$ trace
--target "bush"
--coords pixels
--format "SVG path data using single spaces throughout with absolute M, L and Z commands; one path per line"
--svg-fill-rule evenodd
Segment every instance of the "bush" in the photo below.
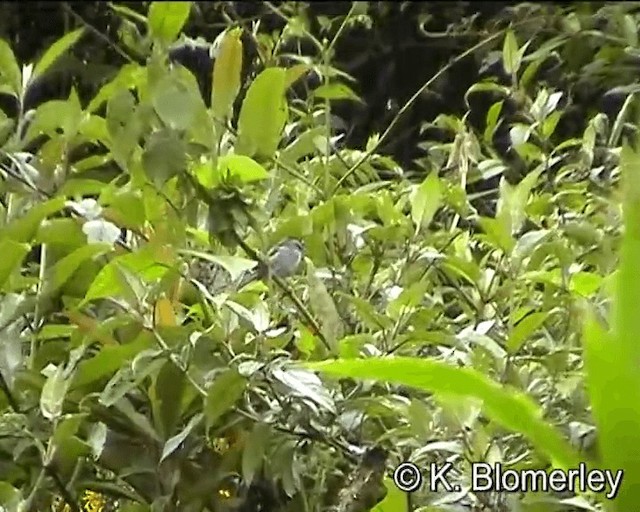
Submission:
M 638 408 L 629 403 L 637 384 L 634 306 L 640 301 L 634 265 L 637 255 L 636 104 L 637 14 L 624 4 L 558 6 L 524 3 L 487 18 L 464 18 L 438 37 L 471 42 L 398 109 L 383 133 L 371 133 L 364 148 L 348 147 L 334 105 L 363 104 L 354 79 L 336 64 L 336 49 L 347 33 L 377 30 L 371 5 L 355 1 L 340 14 L 318 15 L 304 3 L 262 4 L 264 26 L 238 18 L 219 33 L 195 39 L 185 36 L 195 12 L 200 20 L 216 8 L 205 3 L 152 2 L 144 15 L 123 5 L 110 7 L 118 18 L 116 52 L 127 61 L 95 89 L 71 85 L 69 94 L 31 107 L 26 101 L 96 29 L 77 15 L 78 26 L 50 45 L 34 64 L 19 65 L 9 42 L 0 42 L 1 90 L 18 108 L 1 116 L 2 166 L 0 253 L 0 502 L 6 510 L 356 511 L 461 510 L 631 510 L 639 475 L 634 453 Z M 625 472 L 614 502 L 604 492 L 481 492 L 471 479 L 480 461 L 514 470 L 570 470 L 581 463 Z M 406 169 L 381 149 L 403 116 L 426 93 L 442 92 L 474 58 L 479 76 L 459 103 L 465 106 L 422 121 L 422 156 Z M 270 272 L 244 286 L 246 275 L 269 267 L 267 250 L 287 238 L 304 240 L 305 262 L 292 277 Z M 451 463 L 447 486 L 404 494 L 393 482 L 393 468 L 409 460 L 435 478 L 433 464 Z M 426 6 L 419 26 L 428 38 L 429 10 Z M 69 65 L 64 78 L 74 77 L 77 69 Z

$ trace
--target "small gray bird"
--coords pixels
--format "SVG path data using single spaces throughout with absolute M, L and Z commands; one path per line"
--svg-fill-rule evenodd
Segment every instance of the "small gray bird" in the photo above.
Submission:
M 275 275 L 281 278 L 285 278 L 295 274 L 304 258 L 304 245 L 301 240 L 289 238 L 273 247 L 267 254 L 267 266 L 260 264 L 253 270 L 249 272 L 240 280 L 239 287 L 240 288 L 257 279 L 262 279 L 271 275 Z

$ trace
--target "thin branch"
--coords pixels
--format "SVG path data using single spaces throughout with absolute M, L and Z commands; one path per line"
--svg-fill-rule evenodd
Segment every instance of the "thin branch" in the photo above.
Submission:
M 105 43 L 129 63 L 133 63 L 137 61 L 131 57 L 106 35 L 85 20 L 78 14 L 65 2 L 62 3 L 63 10 L 73 17 L 87 29 Z
M 484 39 L 475 45 L 461 53 L 444 66 L 438 70 L 433 77 L 423 84 L 403 106 L 394 117 L 386 129 L 378 139 L 361 157 L 338 181 L 334 187 L 333 194 L 335 194 L 343 183 L 379 148 L 381 144 L 389 135 L 400 119 L 426 90 L 430 88 L 434 83 L 453 67 L 486 45 L 503 36 L 506 30 L 506 28 Z

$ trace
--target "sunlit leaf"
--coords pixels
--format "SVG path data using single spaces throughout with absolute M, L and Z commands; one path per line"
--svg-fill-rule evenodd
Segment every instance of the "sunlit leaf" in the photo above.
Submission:
M 0 239 L 0 254 L 4 256 L 0 260 L 0 288 L 2 288 L 13 272 L 19 267 L 30 248 L 27 244 L 17 242 L 7 238 Z
M 248 156 L 258 155 L 265 157 L 271 157 L 277 149 L 282 131 L 288 115 L 288 109 L 285 95 L 286 81 L 286 69 L 273 67 L 264 70 L 255 78 L 248 90 L 241 108 L 238 124 L 238 139 L 236 143 L 236 153 Z
M 586 316 L 583 333 L 585 356 L 586 379 L 593 413 L 598 429 L 599 445 L 604 467 L 624 470 L 624 482 L 613 504 L 616 511 L 622 512 L 634 507 L 637 500 L 636 484 L 640 484 L 640 462 L 629 448 L 640 443 L 640 432 L 634 426 L 640 424 L 640 409 L 629 399 L 640 392 L 640 374 L 636 365 L 640 358 L 640 346 L 637 342 L 637 330 L 639 326 L 638 305 L 640 301 L 640 282 L 637 265 L 640 260 L 640 183 L 638 176 L 640 157 L 637 152 L 625 145 L 621 158 L 624 222 L 625 228 L 621 246 L 620 265 L 617 278 L 613 315 L 613 330 L 607 332 L 590 312 Z
M 214 118 L 224 121 L 229 116 L 240 87 L 243 50 L 241 38 L 242 33 L 241 29 L 235 29 L 227 31 L 221 40 L 219 51 L 214 64 L 211 98 L 211 105 Z
M 176 39 L 182 29 L 188 18 L 191 10 L 191 2 L 177 2 L 173 1 L 161 2 L 151 2 L 148 13 L 148 25 L 153 35 L 166 43 L 171 43 Z
M 486 414 L 493 420 L 504 427 L 524 435 L 542 452 L 546 454 L 554 465 L 562 469 L 577 467 L 579 459 L 567 442 L 552 426 L 544 421 L 541 408 L 530 398 L 520 392 L 493 381 L 481 373 L 470 368 L 460 368 L 436 361 L 418 358 L 397 357 L 388 358 L 336 360 L 304 364 L 308 368 L 336 376 L 392 382 L 416 388 L 426 392 L 441 393 L 447 396 L 473 397 L 482 401 Z
M 85 29 L 82 27 L 64 35 L 49 47 L 36 64 L 32 74 L 33 81 L 42 75 L 67 51 L 77 42 L 84 33 Z
M 162 462 L 179 448 L 194 428 L 202 421 L 203 415 L 201 414 L 197 414 L 191 418 L 191 419 L 184 429 L 179 433 L 167 440 L 163 448 L 160 460 Z
M 362 102 L 362 100 L 348 85 L 341 83 L 332 83 L 330 84 L 322 85 L 313 91 L 313 93 L 316 98 L 332 100 L 349 100 Z
M 17 97 L 20 95 L 22 89 L 21 78 L 21 71 L 14 54 L 9 44 L 4 40 L 0 38 L 0 77 L 1 83 L 6 84 L 13 95 Z
M 44 417 L 50 420 L 55 420 L 61 415 L 64 401 L 67 391 L 70 382 L 64 377 L 64 366 L 58 366 L 47 379 L 43 387 L 40 399 L 40 409 Z
M 442 198 L 442 194 L 439 179 L 437 173 L 431 172 L 427 178 L 417 187 L 414 190 L 411 196 L 411 215 L 416 227 L 416 232 L 419 232 L 421 228 L 428 227 L 441 204 Z

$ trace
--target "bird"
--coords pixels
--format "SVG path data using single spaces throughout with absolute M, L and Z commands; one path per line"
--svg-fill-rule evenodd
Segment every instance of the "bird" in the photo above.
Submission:
M 289 238 L 276 245 L 268 252 L 267 257 L 266 265 L 259 263 L 257 267 L 243 276 L 239 283 L 239 289 L 253 281 L 266 278 L 274 275 L 281 278 L 289 277 L 295 274 L 300 266 L 304 258 L 304 244 L 301 240 L 293 238 Z

